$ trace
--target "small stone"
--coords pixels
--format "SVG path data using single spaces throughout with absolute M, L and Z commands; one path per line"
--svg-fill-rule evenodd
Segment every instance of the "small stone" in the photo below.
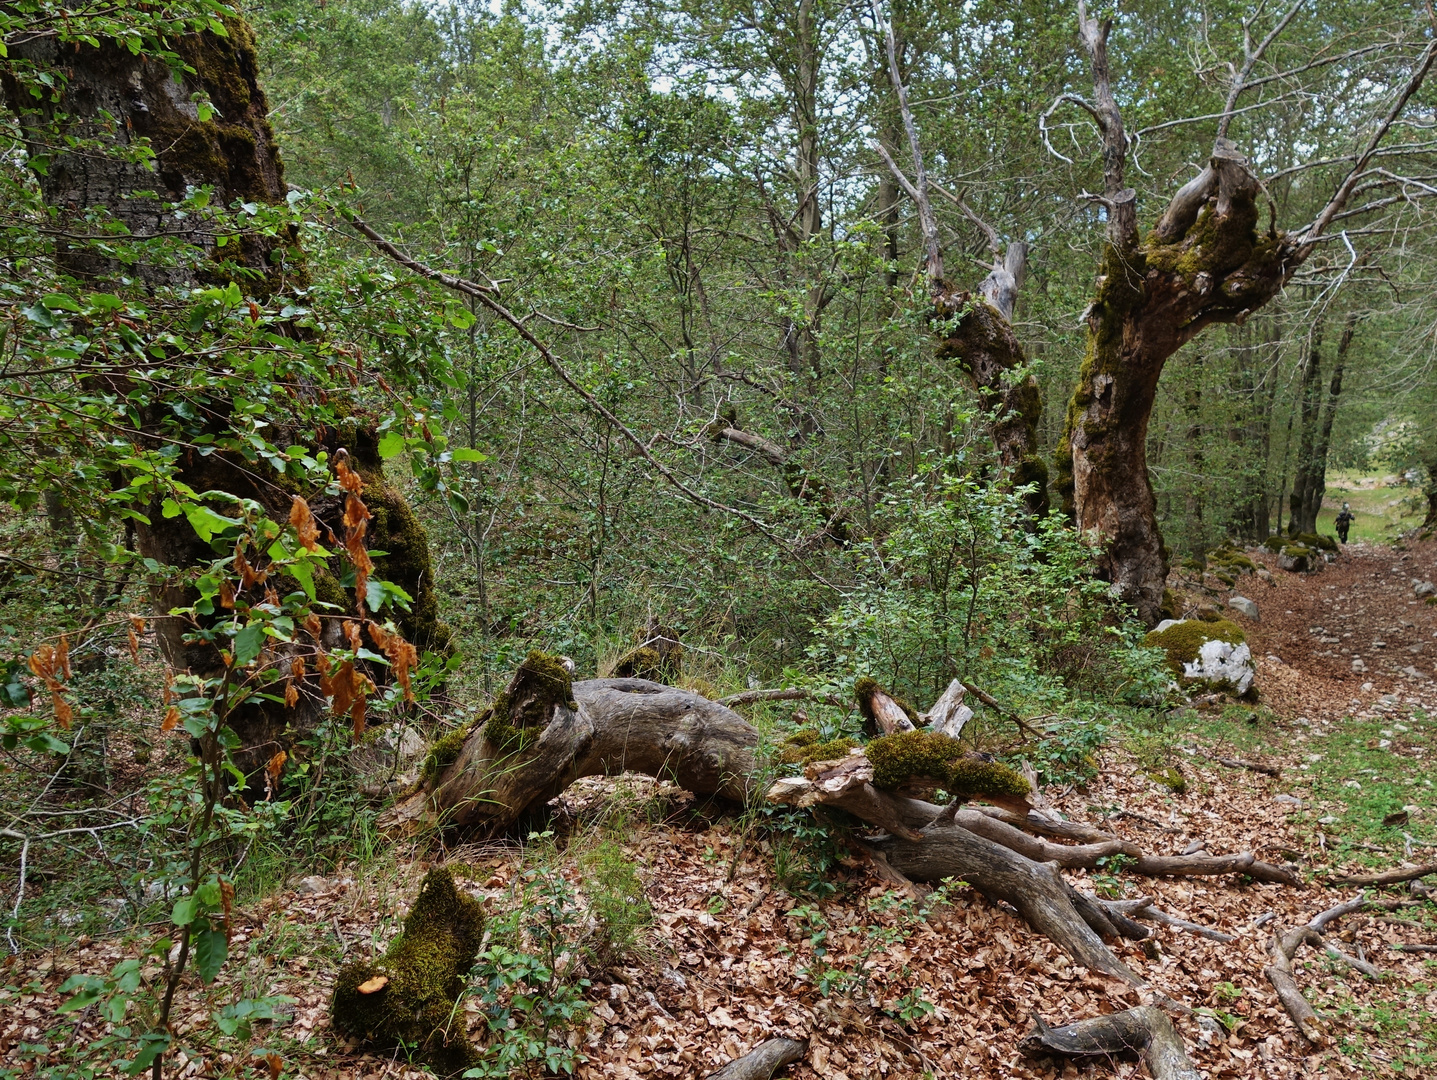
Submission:
M 1361 789 L 1361 784 L 1355 780 L 1348 780 L 1343 783 L 1343 787 L 1359 790 Z
M 1234 596 L 1228 600 L 1228 606 L 1246 617 L 1259 622 L 1259 615 L 1258 606 L 1251 600 L 1242 596 Z
M 1360 689 L 1362 693 L 1371 693 L 1374 689 L 1374 684 L 1370 682 L 1365 682 L 1361 685 Z
M 300 895 L 319 895 L 329 890 L 329 882 L 322 876 L 315 875 L 300 879 L 295 891 Z
M 1319 824 L 1330 825 L 1336 823 L 1339 819 L 1333 815 L 1328 815 L 1319 819 Z
M 1303 805 L 1300 799 L 1290 794 L 1282 793 L 1273 797 L 1273 802 L 1282 804 L 1291 805 L 1300 809 Z
M 1414 596 L 1418 599 L 1422 599 L 1437 594 L 1437 585 L 1430 581 L 1415 582 L 1413 589 Z
M 1352 661 L 1351 666 L 1351 670 L 1356 673 L 1364 673 L 1367 669 L 1364 660 L 1360 657 L 1355 657 Z M 1370 688 L 1371 684 L 1364 684 L 1364 689 Z

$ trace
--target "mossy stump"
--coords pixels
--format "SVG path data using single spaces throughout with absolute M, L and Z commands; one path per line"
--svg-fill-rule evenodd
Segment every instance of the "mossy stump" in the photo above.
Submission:
M 375 1049 L 386 1050 L 402 1047 L 443 1075 L 454 1075 L 476 1065 L 480 1055 L 467 1036 L 457 1005 L 480 945 L 484 923 L 483 906 L 457 889 L 451 871 L 440 867 L 427 874 L 401 934 L 377 962 L 347 964 L 339 973 L 331 1006 L 333 1029 Z
M 496 698 L 483 725 L 483 736 L 501 752 L 516 752 L 524 749 L 543 732 L 553 718 L 557 707 L 562 704 L 572 710 L 579 709 L 573 697 L 571 662 L 560 657 L 535 650 L 520 664 L 506 690 Z

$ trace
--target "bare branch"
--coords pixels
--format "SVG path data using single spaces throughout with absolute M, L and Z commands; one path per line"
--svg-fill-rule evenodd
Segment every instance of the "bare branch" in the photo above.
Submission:
M 1002 253 L 1002 242 L 996 230 L 968 206 L 965 200 L 949 191 L 935 181 L 930 181 L 930 186 L 940 194 L 954 204 L 966 218 L 980 229 L 986 237 L 990 250 L 996 259 Z
M 895 167 L 895 172 L 916 204 L 925 245 L 927 273 L 931 285 L 938 286 L 943 280 L 943 266 L 937 221 L 927 189 L 928 183 L 916 126 L 899 68 L 896 43 L 891 24 L 880 16 L 876 0 L 870 0 L 872 12 L 876 25 L 882 29 L 885 37 L 889 76 L 898 103 L 914 166 L 914 181 L 910 186 Z
M 1410 78 L 1370 138 L 1366 148 L 1354 164 L 1347 176 L 1312 225 L 1304 231 L 1299 244 L 1299 249 L 1306 249 L 1319 237 L 1343 209 L 1383 139 L 1407 103 L 1420 88 L 1437 58 L 1437 37 L 1428 44 L 1415 67 Z
M 764 522 L 743 510 L 716 501 L 694 490 L 654 456 L 644 441 L 580 383 L 574 377 L 548 346 L 533 334 L 522 320 L 496 299 L 493 289 L 434 269 L 408 257 L 360 218 L 348 218 L 350 224 L 384 254 L 421 277 L 444 285 L 454 291 L 473 297 L 512 327 L 518 335 L 536 350 L 558 378 L 637 449 L 640 456 L 670 484 L 693 503 L 737 517 L 786 549 L 792 548 Z M 815 577 L 825 584 L 834 587 L 820 577 Z
M 1304 4 L 1306 0 L 1297 0 L 1272 30 L 1255 49 L 1250 47 L 1250 21 L 1244 21 L 1244 47 L 1245 57 L 1243 67 L 1235 77 L 1220 120 L 1216 137 L 1219 141 L 1225 139 L 1239 98 L 1249 87 L 1248 78 L 1268 48 L 1286 28 Z
M 1108 209 L 1108 234 L 1110 242 L 1123 250 L 1136 246 L 1138 238 L 1136 218 L 1136 193 L 1124 184 L 1128 143 L 1121 114 L 1112 91 L 1107 46 L 1113 20 L 1088 17 L 1086 0 L 1078 0 L 1079 35 L 1090 58 L 1094 85 L 1093 114 L 1098 123 L 1103 139 L 1104 195 Z

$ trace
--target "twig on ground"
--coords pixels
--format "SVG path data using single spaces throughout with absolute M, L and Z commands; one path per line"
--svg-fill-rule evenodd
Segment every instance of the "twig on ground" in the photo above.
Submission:
M 1437 863 L 1427 863 L 1415 867 L 1399 869 L 1376 873 L 1351 875 L 1330 880 L 1329 884 L 1342 885 L 1380 886 L 1406 882 L 1437 873 Z

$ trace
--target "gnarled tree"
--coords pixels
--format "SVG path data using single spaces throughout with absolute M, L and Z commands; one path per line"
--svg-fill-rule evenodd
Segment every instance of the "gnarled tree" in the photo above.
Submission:
M 1093 98 L 1062 94 L 1048 111 L 1069 103 L 1089 113 L 1102 137 L 1103 192 L 1091 197 L 1105 210 L 1106 230 L 1095 292 L 1086 312 L 1087 346 L 1078 380 L 1068 407 L 1057 486 L 1078 526 L 1104 538 L 1099 572 L 1150 626 L 1158 621 L 1168 566 L 1147 465 L 1147 432 L 1165 361 L 1209 325 L 1242 322 L 1277 295 L 1340 217 L 1362 212 L 1347 207 L 1389 130 L 1424 81 L 1437 56 L 1437 41 L 1429 42 L 1372 127 L 1335 192 L 1310 224 L 1289 233 L 1261 221 L 1264 186 L 1236 145 L 1226 137 L 1240 97 L 1259 83 L 1251 77 L 1255 66 L 1303 5 L 1298 0 L 1260 44 L 1246 46 L 1243 66 L 1235 72 L 1213 148 L 1201 172 L 1178 191 L 1147 235 L 1140 233 L 1136 191 L 1125 183 L 1130 144 L 1114 92 L 1107 46 L 1113 20 L 1093 17 L 1079 0 L 1079 34 L 1092 66 Z

